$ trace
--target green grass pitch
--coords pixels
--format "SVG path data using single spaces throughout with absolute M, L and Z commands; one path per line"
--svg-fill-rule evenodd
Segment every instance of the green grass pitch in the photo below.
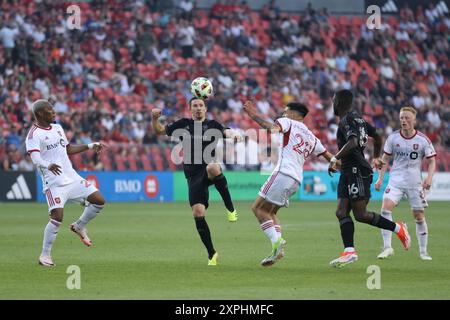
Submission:
M 278 211 L 283 227 L 283 235 L 287 242 L 285 258 L 270 268 L 262 268 L 259 263 L 270 251 L 270 245 L 250 210 L 251 202 L 240 202 L 236 204 L 239 214 L 238 223 L 228 223 L 223 203 L 211 203 L 207 216 L 214 243 L 220 257 L 218 267 L 208 267 L 206 252 L 196 231 L 190 209 L 186 203 L 126 204 L 109 203 L 102 213 L 87 227 L 95 246 L 87 249 L 67 227 L 80 215 L 82 208 L 75 205 L 66 206 L 65 219 L 53 249 L 53 257 L 57 267 L 50 269 L 39 266 L 37 260 L 41 249 L 43 229 L 47 221 L 45 204 L 0 204 L 0 299 L 240 299 L 450 299 L 450 236 L 449 202 L 431 202 L 427 217 L 430 232 L 429 249 L 434 261 L 421 261 L 419 257 L 414 223 L 405 201 L 394 211 L 394 218 L 407 220 L 412 238 L 412 249 L 404 251 L 395 234 L 393 240 L 396 256 L 383 262 L 375 258 L 381 248 L 381 238 L 379 229 L 357 223 L 355 239 L 360 260 L 339 270 L 329 267 L 329 261 L 335 258 L 342 249 L 339 226 L 334 215 L 335 202 L 291 202 L 291 207 Z M 69 275 L 66 268 L 71 265 L 79 266 L 81 271 L 81 289 L 70 290 L 65 286 Z M 369 265 L 378 265 L 381 271 L 381 289 L 368 290 L 367 284 Z M 378 212 L 381 204 L 373 201 L 368 208 Z

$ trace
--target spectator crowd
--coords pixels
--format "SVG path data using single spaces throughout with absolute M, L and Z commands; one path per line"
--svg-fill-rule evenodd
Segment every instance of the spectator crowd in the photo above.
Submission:
M 199 9 L 194 1 L 186 0 L 179 2 L 138 0 L 126 1 L 96 0 L 79 3 L 81 11 L 81 29 L 71 29 L 66 12 L 67 3 L 49 0 L 0 1 L 0 170 L 32 170 L 32 164 L 24 149 L 24 140 L 33 119 L 30 109 L 33 101 L 39 98 L 49 98 L 54 102 L 57 118 L 72 143 L 87 143 L 101 139 L 112 147 L 104 154 L 98 157 L 90 153 L 73 158 L 77 170 L 175 170 L 175 165 L 169 160 L 172 143 L 167 137 L 156 137 L 151 127 L 150 109 L 157 107 L 163 110 L 163 121 L 169 122 L 189 114 L 188 106 L 190 81 L 198 76 L 206 76 L 213 81 L 215 96 L 208 102 L 209 116 L 231 128 L 249 129 L 258 126 L 241 111 L 246 99 L 253 99 L 260 113 L 269 120 L 280 116 L 286 103 L 296 100 L 307 104 L 310 110 L 306 123 L 332 152 L 336 151 L 337 120 L 333 114 L 330 101 L 334 91 L 343 88 L 350 89 L 356 94 L 355 107 L 386 136 L 398 128 L 398 111 L 402 106 L 411 105 L 418 110 L 417 127 L 431 139 L 438 151 L 438 170 L 450 171 L 447 159 L 450 155 L 450 83 L 449 79 L 450 55 L 449 35 L 450 21 L 448 13 L 431 1 L 425 6 L 414 9 L 402 7 L 397 15 L 383 15 L 380 29 L 369 30 L 364 16 L 339 16 L 328 12 L 326 8 L 316 9 L 310 5 L 302 12 L 283 12 L 274 1 L 269 1 L 258 11 L 252 11 L 245 1 L 218 1 L 209 9 Z M 258 165 L 250 164 L 246 166 L 231 166 L 236 170 L 256 169 Z M 247 139 L 247 147 L 257 150 L 257 139 Z M 265 166 L 267 158 L 259 158 L 259 166 Z M 226 151 L 237 153 L 241 147 L 237 146 Z

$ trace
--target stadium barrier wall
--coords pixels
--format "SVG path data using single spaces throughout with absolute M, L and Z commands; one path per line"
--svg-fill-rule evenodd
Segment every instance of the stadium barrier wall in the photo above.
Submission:
M 81 176 L 96 186 L 101 192 L 107 201 L 112 202 L 169 202 L 173 201 L 173 172 L 140 172 L 122 171 L 120 172 L 78 172 Z M 42 191 L 42 180 L 38 176 L 37 181 L 38 196 L 37 198 L 39 202 L 47 202 Z
M 427 200 L 450 200 L 450 173 L 448 172 L 437 172 L 433 177 L 432 187 L 431 187 L 430 191 L 427 195 Z
M 183 172 L 80 172 L 80 175 L 96 185 L 108 201 L 113 202 L 157 202 L 188 201 L 188 189 L 186 180 Z M 290 200 L 315 201 L 332 201 L 337 199 L 337 188 L 340 174 L 334 174 L 332 178 L 325 172 L 305 171 L 303 182 L 297 193 Z M 237 172 L 227 171 L 226 175 L 233 200 L 245 200 L 250 201 L 256 198 L 261 187 L 269 176 L 256 172 Z M 13 184 L 16 184 L 15 191 L 19 186 L 18 178 L 22 175 L 28 187 L 31 197 L 28 201 L 37 200 L 44 203 L 46 200 L 42 191 L 42 185 L 40 177 L 36 176 L 32 173 L 2 172 L 0 176 L 1 182 L 1 201 L 24 201 L 24 197 L 20 199 L 6 199 L 7 193 L 12 197 Z M 450 173 L 436 173 L 434 177 L 431 191 L 427 196 L 427 200 L 450 200 Z M 375 172 L 371 189 L 373 201 L 382 200 L 383 192 L 387 185 L 389 174 L 385 175 L 381 191 L 375 191 L 374 186 L 377 176 Z M 215 187 L 209 188 L 210 201 L 217 201 L 221 200 L 220 196 Z
M 297 193 L 291 197 L 291 200 L 318 201 L 337 200 L 337 187 L 340 175 L 337 173 L 330 177 L 327 172 L 305 171 L 303 182 Z M 227 171 L 225 174 L 227 178 L 230 191 L 234 200 L 255 200 L 261 187 L 270 175 L 264 175 L 259 172 L 235 172 Z M 174 172 L 174 201 L 184 201 L 188 200 L 188 190 L 186 181 L 183 172 Z M 372 200 L 382 200 L 383 191 L 387 184 L 389 174 L 387 173 L 384 178 L 383 185 L 381 191 L 374 190 L 374 183 L 372 185 Z M 210 196 L 210 201 L 216 201 L 221 199 L 219 193 L 213 188 L 209 188 Z M 377 175 L 374 175 L 374 181 L 377 179 Z
M 233 200 L 239 201 L 240 200 L 254 200 L 256 197 L 261 187 L 270 175 L 264 175 L 259 172 L 248 172 L 226 171 L 225 174 L 228 182 L 228 186 Z M 184 201 L 188 200 L 188 186 L 183 172 L 174 172 L 174 201 Z M 209 190 L 209 197 L 210 201 L 214 201 L 221 200 L 220 195 L 214 187 L 210 187 Z

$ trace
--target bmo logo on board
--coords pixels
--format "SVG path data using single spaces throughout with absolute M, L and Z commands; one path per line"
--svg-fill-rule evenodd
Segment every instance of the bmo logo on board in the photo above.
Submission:
M 150 175 L 146 177 L 144 181 L 144 190 L 146 195 L 150 198 L 155 198 L 159 192 L 159 183 L 157 177 L 153 175 Z

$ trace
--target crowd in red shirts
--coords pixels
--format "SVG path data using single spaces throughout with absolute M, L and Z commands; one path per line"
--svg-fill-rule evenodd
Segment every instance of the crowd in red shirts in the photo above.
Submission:
M 438 170 L 450 170 L 446 159 L 449 155 L 449 88 L 450 45 L 448 40 L 450 21 L 447 14 L 432 4 L 414 11 L 406 7 L 401 9 L 398 15 L 384 16 L 378 30 L 368 30 L 365 16 L 340 16 L 331 14 L 325 9 L 314 9 L 310 6 L 304 11 L 296 13 L 284 12 L 271 0 L 258 11 L 252 11 L 244 1 L 218 1 L 209 9 L 199 9 L 193 1 L 184 0 L 176 6 L 170 1 L 97 1 L 79 3 L 81 15 L 81 29 L 69 29 L 65 3 L 47 0 L 1 1 L 0 17 L 0 170 L 14 170 L 30 168 L 29 161 L 24 155 L 24 138 L 33 120 L 30 108 L 35 99 L 52 97 L 58 118 L 72 143 L 87 143 L 93 140 L 102 140 L 112 145 L 108 152 L 98 158 L 88 154 L 74 158 L 75 168 L 84 170 L 167 169 L 174 170 L 175 166 L 168 159 L 170 144 L 167 138 L 155 136 L 150 125 L 150 110 L 155 107 L 161 108 L 166 122 L 188 115 L 189 83 L 196 76 L 206 76 L 213 81 L 216 96 L 208 102 L 209 116 L 233 128 L 249 129 L 257 126 L 241 111 L 245 99 L 254 99 L 261 114 L 271 120 L 279 116 L 288 101 L 301 101 L 308 105 L 310 112 L 306 122 L 331 151 L 335 151 L 336 120 L 332 112 L 330 102 L 333 92 L 341 88 L 352 89 L 356 94 L 355 107 L 386 136 L 398 127 L 398 109 L 409 104 L 418 109 L 418 129 L 428 135 L 438 151 Z

